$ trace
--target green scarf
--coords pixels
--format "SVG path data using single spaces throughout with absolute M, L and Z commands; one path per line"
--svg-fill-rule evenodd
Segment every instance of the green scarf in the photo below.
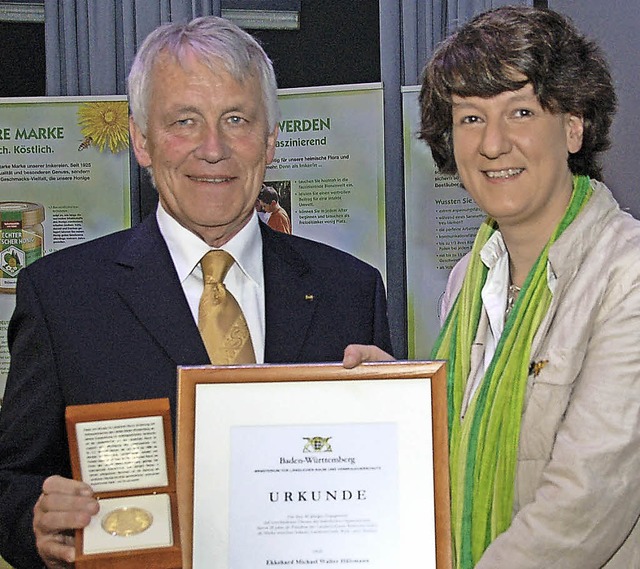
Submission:
M 466 383 L 469 378 L 471 346 L 476 336 L 482 305 L 481 294 L 488 272 L 480 257 L 480 251 L 497 228 L 495 220 L 488 218 L 481 226 L 476 237 L 461 290 L 446 320 L 432 353 L 432 359 L 447 359 L 449 440 L 453 553 L 456 569 L 472 569 L 490 543 L 511 525 L 516 465 L 524 396 L 529 374 L 531 345 L 537 330 L 549 307 L 552 297 L 547 282 L 547 264 L 549 247 L 575 218 L 593 192 L 587 176 L 575 176 L 571 200 L 565 214 L 531 270 L 506 321 L 493 358 L 462 419 L 460 419 Z

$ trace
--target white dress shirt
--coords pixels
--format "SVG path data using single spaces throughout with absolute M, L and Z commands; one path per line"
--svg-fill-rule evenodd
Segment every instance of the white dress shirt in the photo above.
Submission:
M 255 353 L 256 363 L 264 363 L 265 323 L 265 308 L 262 240 L 257 216 L 255 212 L 249 222 L 228 242 L 221 248 L 234 257 L 235 261 L 224 280 L 224 284 L 236 299 L 242 310 L 248 325 Z M 156 215 L 160 231 L 167 244 L 168 248 L 195 322 L 198 323 L 198 308 L 204 285 L 200 260 L 212 248 L 196 235 L 181 225 L 158 204 Z
M 496 348 L 504 330 L 507 301 L 507 293 L 510 282 L 509 255 L 501 231 L 495 231 L 481 250 L 480 256 L 488 271 L 487 278 L 481 292 L 482 301 L 489 321 L 485 338 L 483 364 L 474 378 L 471 390 L 471 397 L 480 384 L 495 354 Z M 557 278 L 547 262 L 547 280 L 550 291 L 554 292 Z

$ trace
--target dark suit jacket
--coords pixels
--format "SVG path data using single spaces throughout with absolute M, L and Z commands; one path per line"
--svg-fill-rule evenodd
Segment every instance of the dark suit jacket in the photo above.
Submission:
M 32 510 L 45 477 L 54 473 L 71 476 L 63 417 L 66 405 L 167 397 L 176 410 L 176 366 L 209 364 L 208 357 L 179 282 L 167 248 L 153 215 L 136 227 L 47 256 L 20 272 L 16 308 L 9 327 L 11 365 L 0 420 L 0 553 L 17 568 L 42 567 L 35 549 L 32 531 Z M 341 361 L 344 348 L 351 343 L 375 344 L 391 352 L 383 284 L 377 270 L 349 255 L 322 244 L 276 232 L 261 224 L 264 263 L 266 320 L 265 363 L 292 363 Z

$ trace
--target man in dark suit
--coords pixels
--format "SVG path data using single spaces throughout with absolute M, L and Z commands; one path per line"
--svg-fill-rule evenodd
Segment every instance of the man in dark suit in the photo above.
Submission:
M 244 311 L 257 363 L 340 361 L 348 344 L 374 344 L 391 351 L 383 286 L 378 271 L 351 256 L 321 244 L 275 232 L 259 222 L 254 207 L 267 165 L 274 157 L 278 115 L 276 84 L 270 60 L 252 37 L 220 18 L 200 18 L 188 24 L 163 26 L 148 36 L 135 59 L 129 78 L 132 144 L 139 163 L 150 171 L 159 194 L 158 211 L 138 226 L 46 257 L 23 270 L 18 280 L 16 309 L 9 328 L 11 367 L 0 417 L 0 552 L 17 568 L 73 566 L 73 529 L 85 527 L 99 509 L 90 487 L 71 479 L 63 415 L 66 405 L 167 397 L 175 411 L 176 366 L 211 363 L 198 329 L 198 304 L 204 288 L 200 258 L 210 250 L 223 248 L 236 259 L 224 282 Z

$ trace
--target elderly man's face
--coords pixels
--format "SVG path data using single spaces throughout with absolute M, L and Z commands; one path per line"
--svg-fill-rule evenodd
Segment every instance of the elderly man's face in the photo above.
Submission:
M 167 55 L 159 59 L 152 72 L 146 134 L 132 121 L 131 128 L 134 151 L 141 166 L 151 168 L 161 204 L 172 217 L 212 246 L 221 246 L 234 236 L 250 219 L 263 180 L 266 167 L 273 159 L 278 127 L 269 133 L 259 80 L 253 76 L 240 84 L 221 66 L 215 73 L 192 55 L 183 66 Z

